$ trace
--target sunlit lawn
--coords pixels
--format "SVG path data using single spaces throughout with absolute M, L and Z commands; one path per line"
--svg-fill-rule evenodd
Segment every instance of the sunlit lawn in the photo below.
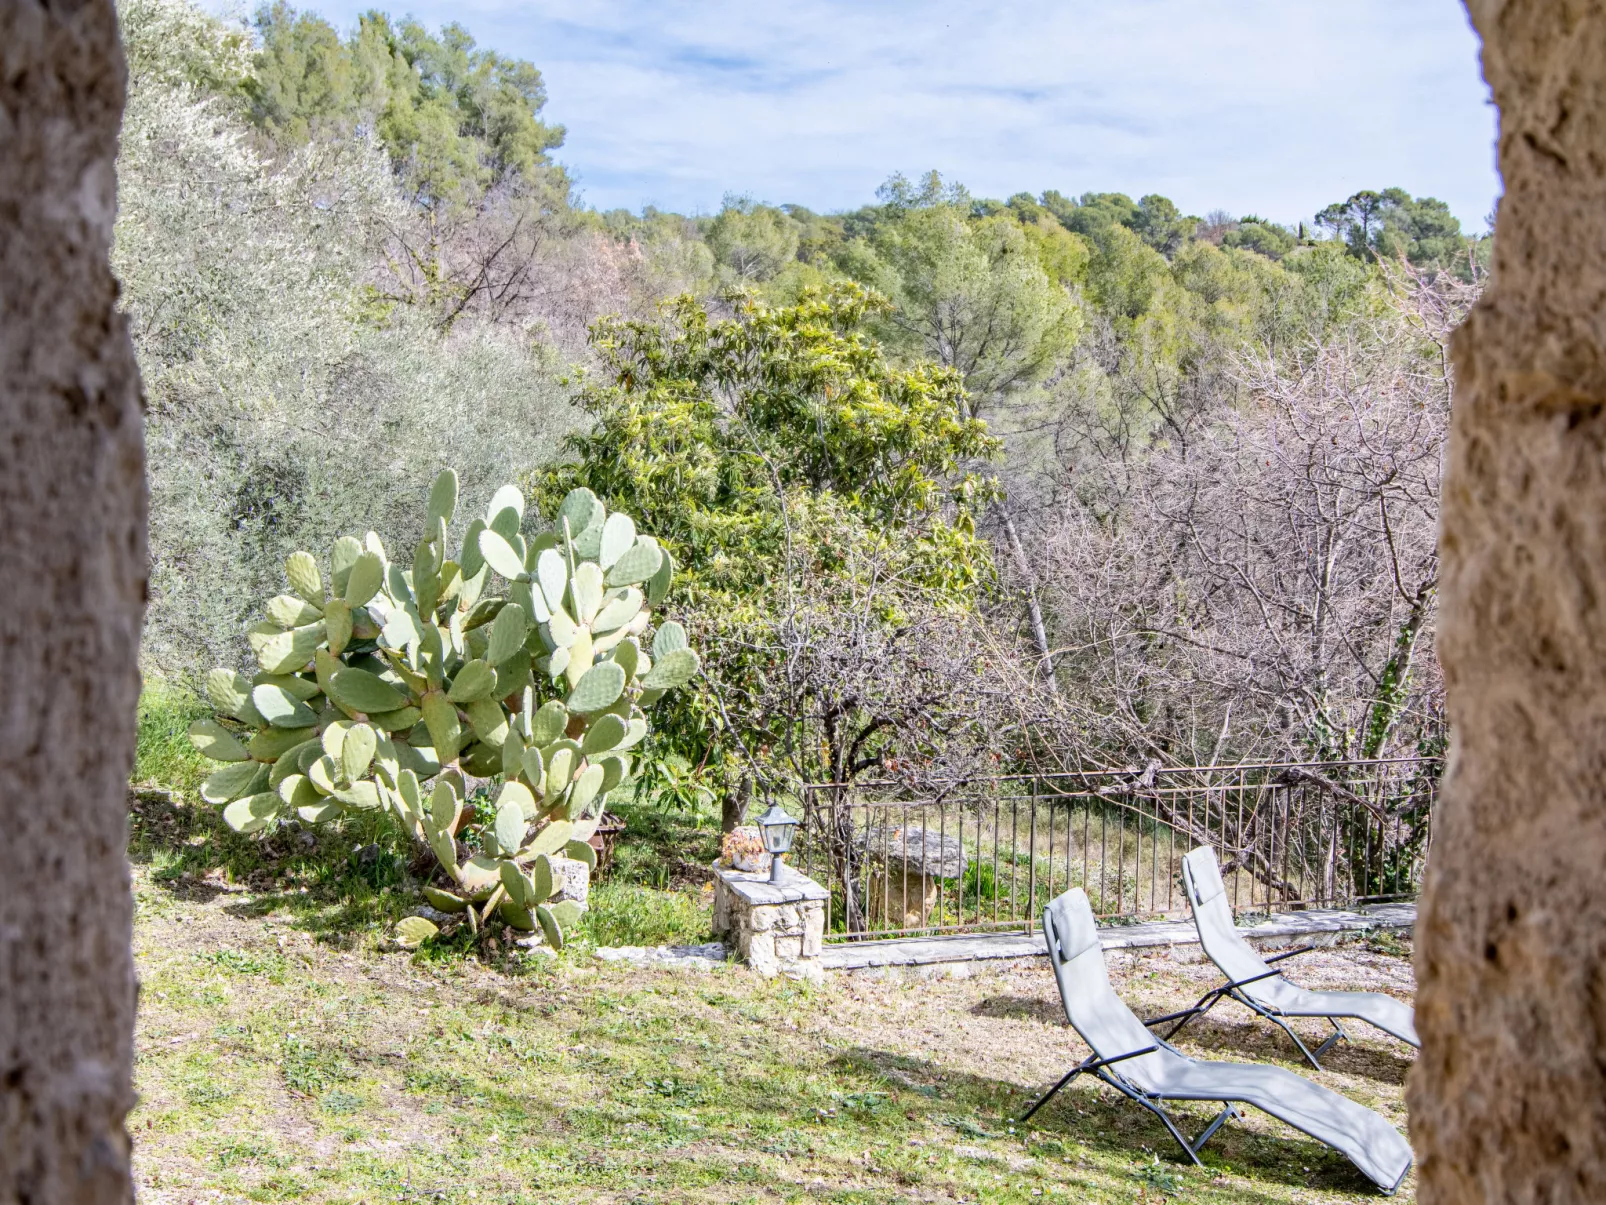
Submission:
M 188 792 L 200 768 L 182 740 L 183 701 L 148 699 L 142 713 L 140 776 L 178 785 L 134 801 L 131 827 L 141 991 L 134 1140 L 141 1199 L 150 1202 L 245 1200 L 493 1202 L 896 1201 L 1322 1202 L 1373 1199 L 1369 1184 L 1339 1156 L 1257 1113 L 1213 1138 L 1202 1170 L 1186 1164 L 1154 1118 L 1091 1084 L 1066 1092 L 1024 1128 L 1010 1126 L 1033 1095 L 1086 1053 L 1064 1023 L 1046 963 L 960 979 L 883 981 L 838 977 L 821 988 L 758 980 L 738 965 L 705 972 L 636 969 L 594 959 L 595 946 L 707 941 L 709 910 L 697 869 L 714 855 L 707 824 L 626 805 L 632 831 L 574 946 L 555 958 L 496 947 L 388 950 L 384 935 L 416 902 L 410 853 L 381 825 L 237 838 Z M 1408 1050 L 1370 1035 L 1331 1054 L 1320 1080 L 1404 1123 L 1402 1093 Z M 1203 991 L 1210 968 L 1164 956 L 1114 961 L 1116 985 L 1141 1013 L 1171 1011 Z M 1406 951 L 1396 943 L 1304 957 L 1300 974 L 1312 986 L 1411 990 Z M 1240 1012 L 1224 1008 L 1188 1032 L 1192 1050 L 1210 1057 L 1265 1060 L 1300 1070 L 1287 1039 Z M 1197 1131 L 1211 1116 L 1203 1108 L 1183 1111 Z

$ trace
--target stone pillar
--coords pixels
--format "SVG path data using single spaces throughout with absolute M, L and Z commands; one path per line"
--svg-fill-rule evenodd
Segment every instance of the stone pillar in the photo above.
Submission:
M 754 971 L 767 978 L 778 975 L 815 981 L 823 977 L 820 959 L 829 893 L 823 886 L 788 866 L 783 866 L 780 883 L 770 884 L 768 873 L 743 872 L 715 865 L 715 890 L 713 910 L 713 934 L 725 939 Z
M 1505 189 L 1497 217 L 1492 284 L 1455 340 L 1456 392 L 1442 506 L 1440 655 L 1444 668 L 1453 741 L 1417 931 L 1417 1023 L 1424 1047 L 1409 1084 L 1411 1135 L 1420 1159 L 1422 1205 L 1534 1202 L 1562 1205 L 1606 1200 L 1606 5 L 1600 0 L 1469 0 L 1483 43 L 1482 64 L 1500 112 L 1499 163 Z

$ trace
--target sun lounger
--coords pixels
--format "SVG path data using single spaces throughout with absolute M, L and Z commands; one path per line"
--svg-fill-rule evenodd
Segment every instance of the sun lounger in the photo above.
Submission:
M 1318 1058 L 1347 1036 L 1337 1018 L 1358 1018 L 1419 1049 L 1412 1007 L 1381 993 L 1340 991 L 1310 991 L 1293 984 L 1268 965 L 1310 950 L 1308 946 L 1264 959 L 1237 930 L 1213 849 L 1202 845 L 1183 858 L 1183 882 L 1203 949 L 1229 982 L 1205 994 L 1193 1008 L 1147 1021 L 1150 1026 L 1173 1022 L 1165 1037 L 1171 1038 L 1192 1019 L 1208 1011 L 1223 998 L 1235 1000 L 1284 1029 L 1315 1068 L 1320 1069 Z M 1336 1031 L 1312 1052 L 1287 1023 L 1288 1017 L 1326 1018 Z
M 1023 1123 L 1077 1075 L 1088 1073 L 1154 1113 L 1193 1161 L 1199 1163 L 1198 1151 L 1226 1120 L 1239 1115 L 1237 1104 L 1253 1105 L 1344 1154 L 1383 1191 L 1393 1194 L 1409 1169 L 1413 1154 L 1402 1135 L 1381 1115 L 1285 1069 L 1261 1065 L 1199 1061 L 1189 1057 L 1152 1035 L 1115 993 L 1109 981 L 1092 911 L 1082 889 L 1075 889 L 1054 900 L 1044 911 L 1043 926 L 1051 962 L 1069 1022 L 1094 1052 L 1057 1083 L 1020 1119 Z M 1221 1102 L 1226 1106 L 1195 1141 L 1189 1142 L 1164 1106 L 1169 1101 Z

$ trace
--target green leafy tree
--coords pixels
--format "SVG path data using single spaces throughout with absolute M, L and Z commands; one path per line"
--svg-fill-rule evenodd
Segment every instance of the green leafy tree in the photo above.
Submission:
M 1163 196 L 1152 194 L 1143 197 L 1139 202 L 1137 219 L 1133 228 L 1149 245 L 1168 258 L 1173 257 L 1193 236 L 1199 222 L 1195 217 L 1184 216 L 1173 202 Z
M 1468 241 L 1446 203 L 1432 197 L 1414 198 L 1403 189 L 1391 188 L 1378 192 L 1364 189 L 1344 201 L 1326 207 L 1316 215 L 1316 224 L 1344 242 L 1351 254 L 1361 259 L 1404 257 L 1415 266 L 1448 266 L 1465 255 Z
M 755 283 L 769 280 L 797 258 L 802 225 L 783 210 L 754 202 L 750 197 L 727 196 L 721 211 L 709 224 L 706 238 L 717 262 L 738 281 Z
M 720 319 L 690 296 L 669 303 L 660 322 L 604 318 L 592 332 L 606 382 L 587 382 L 578 400 L 596 426 L 565 441 L 570 460 L 540 477 L 540 496 L 560 498 L 580 484 L 640 516 L 677 559 L 688 591 L 739 596 L 765 582 L 784 553 L 787 535 L 783 500 L 803 494 L 827 497 L 877 529 L 921 530 L 911 553 L 931 582 L 963 593 L 987 572 L 986 556 L 977 546 L 955 561 L 951 535 L 969 533 L 968 515 L 961 511 L 952 524 L 943 517 L 946 480 L 966 463 L 992 456 L 997 447 L 980 420 L 971 417 L 958 374 L 928 364 L 906 369 L 893 365 L 866 326 L 888 307 L 884 300 L 849 283 L 789 307 L 771 308 L 750 297 L 739 297 L 732 317 Z
M 889 297 L 894 308 L 875 320 L 875 331 L 907 360 L 928 359 L 959 372 L 976 413 L 1042 378 L 1076 341 L 1082 316 L 1064 286 L 1081 280 L 1088 260 L 1085 243 L 1068 233 L 1042 206 L 974 202 L 962 186 L 947 184 L 933 171 L 917 186 L 898 174 L 878 190 L 883 205 L 850 217 L 845 232 L 853 236 L 835 258 L 839 270 Z
M 585 385 L 579 399 L 595 426 L 567 440 L 570 459 L 532 482 L 538 497 L 551 502 L 581 485 L 641 518 L 675 559 L 678 611 L 712 654 L 704 687 L 669 709 L 659 749 L 711 770 L 737 774 L 774 760 L 789 739 L 786 720 L 755 704 L 780 667 L 776 631 L 807 602 L 863 588 L 862 567 L 873 562 L 876 581 L 898 583 L 867 612 L 877 628 L 895 629 L 909 596 L 939 607 L 968 608 L 992 573 L 987 544 L 975 534 L 973 511 L 991 497 L 988 484 L 962 474 L 965 466 L 994 455 L 998 445 L 970 413 L 957 372 L 931 365 L 902 368 L 892 363 L 866 328 L 887 303 L 846 283 L 790 306 L 771 307 L 739 294 L 730 318 L 717 318 L 691 297 L 668 304 L 659 321 L 603 320 L 592 333 L 604 376 Z
M 1075 201 L 1052 189 L 1042 193 L 1041 204 L 1066 230 L 1096 241 L 1113 226 L 1123 227 L 1136 233 L 1149 246 L 1169 258 L 1194 236 L 1200 219 L 1183 215 L 1172 201 L 1158 194 L 1147 195 L 1135 202 L 1124 193 L 1085 193 Z
M 1095 237 L 1113 224 L 1135 229 L 1140 220 L 1141 212 L 1139 205 L 1126 195 L 1119 193 L 1086 193 L 1077 199 L 1068 198 L 1056 191 L 1050 190 L 1042 193 L 1042 203 L 1066 229 L 1085 237 Z
M 1284 227 L 1253 215 L 1246 215 L 1222 236 L 1222 247 L 1250 250 L 1273 260 L 1280 259 L 1293 250 L 1297 243 L 1296 235 Z
M 548 152 L 562 144 L 564 129 L 539 120 L 547 97 L 540 73 L 532 64 L 480 48 L 461 25 L 448 24 L 436 35 L 414 20 L 397 23 L 378 11 L 362 15 L 354 32 L 344 40 L 328 22 L 280 1 L 259 10 L 254 22 L 261 45 L 251 77 L 244 84 L 253 121 L 277 143 L 290 148 L 327 133 L 346 134 L 361 128 L 374 130 L 417 200 L 427 205 L 471 202 L 490 186 L 513 179 L 533 181 L 550 168 Z
M 1114 323 L 1133 323 L 1148 312 L 1169 277 L 1169 268 L 1163 256 L 1145 244 L 1141 237 L 1125 225 L 1109 224 L 1098 229 L 1090 238 L 1094 248 L 1087 272 L 1088 289 L 1099 312 Z

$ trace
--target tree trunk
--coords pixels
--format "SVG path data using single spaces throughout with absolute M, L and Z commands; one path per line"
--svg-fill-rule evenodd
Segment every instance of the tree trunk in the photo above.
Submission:
M 722 800 L 721 823 L 721 833 L 729 834 L 742 824 L 751 801 L 753 786 L 752 774 L 744 774 L 737 793 L 733 795 L 728 792 Z
M 1037 580 L 1010 512 L 1006 504 L 1000 507 L 1005 531 L 1015 564 L 1024 584 L 1029 623 L 1040 660 L 1040 670 L 1051 693 L 1058 694 L 1052 655 L 1037 594 Z
M 1606 1200 L 1606 780 L 1606 5 L 1600 0 L 1469 0 L 1483 42 L 1483 68 L 1500 111 L 1499 163 L 1506 189 L 1498 213 L 1492 285 L 1453 342 L 1457 385 L 1442 509 L 1443 600 L 1439 643 L 1453 737 L 1418 931 L 1418 1027 L 1425 1045 L 1409 1086 L 1412 1137 L 1420 1156 L 1422 1205 L 1530 1202 L 1564 1205 Z
M 108 260 L 115 204 L 115 152 L 125 90 L 125 71 L 113 6 L 106 0 L 21 0 L 0 5 L 0 556 L 6 594 L 0 613 L 0 660 L 7 682 L 0 714 L 0 1087 L 0 1202 L 126 1202 L 133 1198 L 124 1117 L 132 1102 L 131 1067 L 135 990 L 131 951 L 131 901 L 126 859 L 126 785 L 133 758 L 138 677 L 137 651 L 146 585 L 145 502 L 141 411 L 137 370 Z

